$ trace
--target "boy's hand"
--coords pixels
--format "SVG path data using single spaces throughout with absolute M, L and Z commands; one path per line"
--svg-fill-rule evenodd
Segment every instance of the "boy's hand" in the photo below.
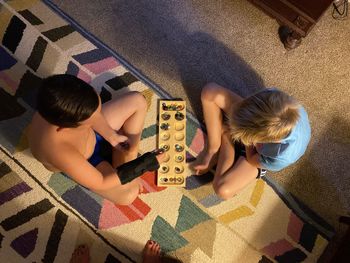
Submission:
M 110 144 L 114 147 L 120 147 L 124 149 L 127 148 L 128 144 L 128 137 L 123 135 L 121 135 L 116 132 L 114 132 L 109 138 L 108 140 Z
M 156 158 L 159 164 L 163 162 L 165 158 L 165 153 L 163 149 L 157 149 L 153 151 L 156 155 Z

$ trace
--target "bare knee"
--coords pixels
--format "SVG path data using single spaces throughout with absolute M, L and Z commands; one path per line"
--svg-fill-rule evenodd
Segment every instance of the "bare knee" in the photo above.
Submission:
M 201 92 L 201 100 L 204 101 L 214 101 L 215 98 L 217 94 L 217 90 L 218 86 L 216 83 L 207 83 L 203 88 Z
M 237 192 L 236 190 L 231 188 L 224 184 L 220 184 L 222 185 L 214 185 L 214 190 L 217 195 L 218 196 L 222 199 L 227 200 L 231 198 L 237 194 Z
M 132 91 L 131 93 L 130 91 L 130 95 L 132 99 L 133 103 L 136 103 L 133 105 L 136 105 L 138 111 L 139 110 L 146 111 L 147 109 L 147 102 L 145 98 L 140 92 L 136 91 Z

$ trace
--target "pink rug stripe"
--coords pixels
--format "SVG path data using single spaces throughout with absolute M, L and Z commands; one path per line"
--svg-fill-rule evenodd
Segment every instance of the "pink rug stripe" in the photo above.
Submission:
M 2 79 L 8 86 L 10 88 L 15 92 L 19 85 L 20 84 L 16 82 L 7 75 L 4 71 L 0 71 L 0 79 Z
M 279 255 L 281 255 L 288 251 L 292 250 L 294 248 L 287 240 L 283 239 L 280 240 L 272 243 L 262 249 L 261 250 L 261 251 L 272 258 L 274 258 Z
M 299 242 L 300 237 L 302 229 L 304 224 L 300 219 L 300 218 L 296 216 L 292 211 L 290 215 L 290 220 L 288 226 L 287 232 L 290 237 L 297 243 Z
M 89 70 L 95 74 L 99 74 L 103 72 L 107 71 L 116 67 L 120 65 L 119 64 L 116 59 L 112 57 L 108 57 L 97 62 L 86 64 L 84 64 L 84 68 L 85 67 Z
M 113 203 L 105 199 L 103 202 L 103 204 L 100 215 L 99 222 L 99 229 L 107 229 L 121 225 L 125 224 L 130 222 L 129 218 L 124 215 Z
M 92 82 L 91 81 L 91 76 L 86 73 L 85 71 L 81 70 L 79 70 L 79 72 L 77 76 L 79 78 L 82 80 L 83 80 L 88 83 Z
M 190 149 L 196 153 L 197 154 L 198 154 L 203 150 L 205 143 L 205 135 L 202 130 L 199 129 L 198 128 L 194 137 L 191 146 L 190 144 Z

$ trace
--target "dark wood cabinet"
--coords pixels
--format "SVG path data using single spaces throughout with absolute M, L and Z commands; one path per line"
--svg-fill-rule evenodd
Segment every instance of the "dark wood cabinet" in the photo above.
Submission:
M 346 216 L 343 216 L 339 218 L 339 222 L 343 223 L 348 225 L 349 227 L 338 248 L 337 251 L 333 257 L 331 261 L 331 263 L 346 263 L 350 262 L 350 217 Z
M 323 14 L 329 7 L 332 4 L 333 0 L 249 0 L 255 5 L 277 20 L 282 27 L 280 29 L 280 36 L 282 41 L 287 49 L 291 49 L 297 47 L 301 42 L 302 37 L 306 37 L 307 35 Z

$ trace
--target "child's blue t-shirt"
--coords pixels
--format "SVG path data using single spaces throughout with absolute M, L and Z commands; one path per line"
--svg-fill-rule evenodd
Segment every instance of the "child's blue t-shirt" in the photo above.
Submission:
M 286 167 L 295 162 L 305 153 L 306 149 L 311 137 L 311 130 L 309 122 L 307 113 L 302 106 L 299 111 L 300 117 L 296 125 L 293 129 L 290 134 L 279 143 L 265 143 L 257 150 L 260 155 L 260 164 L 268 170 L 274 171 L 278 171 Z

